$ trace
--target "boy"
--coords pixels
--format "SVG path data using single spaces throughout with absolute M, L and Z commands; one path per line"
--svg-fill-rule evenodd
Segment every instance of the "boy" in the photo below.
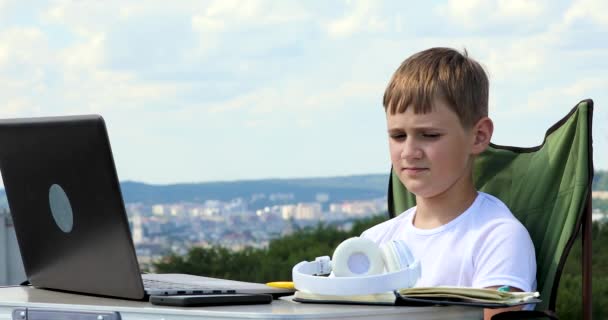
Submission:
M 488 115 L 488 78 L 482 67 L 467 55 L 448 48 L 432 48 L 413 55 L 404 61 L 394 74 L 385 91 L 383 103 L 386 113 L 391 161 L 393 169 L 405 187 L 416 196 L 416 205 L 395 218 L 368 229 L 361 235 L 379 244 L 392 240 L 405 240 L 415 256 L 421 261 L 422 273 L 416 286 L 456 286 L 490 288 L 508 287 L 513 291 L 534 291 L 536 287 L 536 266 L 534 248 L 528 232 L 499 199 L 475 189 L 472 176 L 473 159 L 487 148 L 493 132 L 493 124 Z M 506 309 L 484 309 L 484 318 L 488 319 L 495 313 L 520 308 L 515 307 Z

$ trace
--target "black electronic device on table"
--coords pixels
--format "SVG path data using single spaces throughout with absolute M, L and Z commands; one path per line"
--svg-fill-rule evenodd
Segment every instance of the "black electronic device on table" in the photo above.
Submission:
M 150 296 L 150 302 L 156 305 L 175 306 L 186 307 L 209 306 L 236 305 L 265 304 L 272 303 L 272 295 L 262 294 L 211 294 L 209 295 L 195 295 L 173 296 Z

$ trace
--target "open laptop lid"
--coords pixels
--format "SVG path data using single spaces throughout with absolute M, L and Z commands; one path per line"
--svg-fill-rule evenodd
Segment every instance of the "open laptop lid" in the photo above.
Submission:
M 131 237 L 126 214 L 105 125 L 101 115 L 31 118 L 0 120 L 0 168 L 26 273 L 31 284 L 37 287 L 56 289 L 142 300 L 144 292 L 137 260 Z

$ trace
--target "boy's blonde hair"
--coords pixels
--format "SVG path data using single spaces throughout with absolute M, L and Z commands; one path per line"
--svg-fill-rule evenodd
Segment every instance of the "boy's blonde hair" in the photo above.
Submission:
M 474 60 L 468 57 L 466 49 L 463 54 L 451 48 L 431 48 L 415 54 L 406 59 L 394 73 L 384 93 L 383 104 L 386 112 L 393 114 L 405 112 L 409 105 L 413 107 L 415 113 L 426 113 L 432 111 L 432 103 L 434 98 L 438 97 L 444 99 L 458 116 L 464 128 L 470 128 L 481 118 L 488 115 L 488 106 L 489 84 L 488 78 L 482 66 Z

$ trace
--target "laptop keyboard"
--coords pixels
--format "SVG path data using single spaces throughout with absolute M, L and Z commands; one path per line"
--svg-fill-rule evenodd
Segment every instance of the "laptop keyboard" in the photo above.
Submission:
M 165 281 L 146 279 L 144 277 L 143 281 L 144 287 L 146 291 L 152 291 L 154 292 L 163 291 L 164 294 L 217 294 L 236 293 L 236 290 L 228 290 L 224 288 L 209 286 L 211 285 L 206 285 L 203 287 L 199 285 L 180 283 L 176 283 Z

